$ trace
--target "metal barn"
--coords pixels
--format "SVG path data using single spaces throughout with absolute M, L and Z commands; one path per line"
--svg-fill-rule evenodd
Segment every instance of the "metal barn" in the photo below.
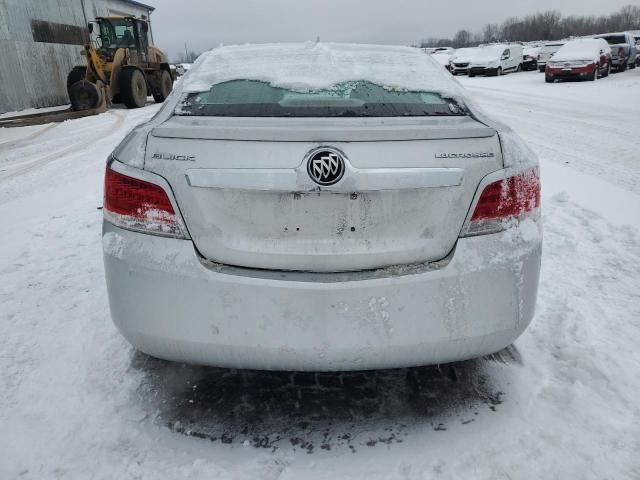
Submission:
M 116 15 L 126 15 L 149 18 L 155 7 L 131 0 L 0 0 L 0 113 L 11 111 L 68 104 L 66 89 L 66 77 L 73 65 L 82 65 L 86 63 L 80 52 L 89 39 L 87 24 L 97 16 Z

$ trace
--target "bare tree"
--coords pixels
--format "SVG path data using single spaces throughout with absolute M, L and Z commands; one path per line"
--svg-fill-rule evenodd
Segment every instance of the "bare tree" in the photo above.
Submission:
M 640 30 L 640 6 L 634 5 L 627 5 L 616 12 L 606 16 L 576 16 L 562 17 L 558 11 L 546 11 L 527 16 L 523 18 L 515 17 L 508 18 L 500 25 L 493 23 L 485 25 L 481 32 L 474 34 L 465 29 L 457 32 L 453 39 L 442 39 L 430 38 L 421 42 L 421 46 L 428 47 L 447 46 L 462 47 L 499 41 L 520 41 L 553 40 L 575 36 L 582 36 L 615 31 Z
M 452 39 L 434 38 L 422 39 L 419 45 L 422 48 L 447 47 L 452 45 Z
M 470 31 L 462 29 L 464 30 L 459 30 L 456 34 L 453 39 L 453 47 L 458 48 L 467 47 L 471 45 L 472 35 Z
M 496 24 L 487 24 L 483 30 L 482 37 L 482 41 L 486 43 L 495 42 L 499 40 L 500 36 L 500 27 Z
M 200 55 L 193 51 L 185 51 L 176 57 L 175 63 L 193 63 L 196 59 Z

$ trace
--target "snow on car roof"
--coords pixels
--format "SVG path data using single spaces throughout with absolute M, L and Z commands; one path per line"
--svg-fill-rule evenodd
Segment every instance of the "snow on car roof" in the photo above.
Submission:
M 480 47 L 481 51 L 480 53 L 485 54 L 501 54 L 505 49 L 510 48 L 511 44 L 491 44 Z
M 347 81 L 366 80 L 388 88 L 419 91 L 433 91 L 454 96 L 463 96 L 463 90 L 439 64 L 419 49 L 410 47 L 306 42 L 308 43 L 239 45 L 218 47 L 201 55 L 183 80 L 182 91 L 188 93 L 208 91 L 213 85 L 232 80 L 243 79 L 263 81 L 274 86 L 304 91 L 326 89 Z
M 630 32 L 622 31 L 620 32 L 613 32 L 600 34 L 594 35 L 594 38 L 601 38 L 611 36 L 623 36 Z
M 601 39 L 589 38 L 580 39 L 572 40 L 566 43 L 553 55 L 552 59 L 557 61 L 572 60 L 588 60 L 595 56 L 599 55 L 600 49 L 604 47 Z
M 464 62 L 480 56 L 483 52 L 482 47 L 472 47 L 468 48 L 463 48 L 459 49 L 452 55 L 451 60 L 458 62 Z

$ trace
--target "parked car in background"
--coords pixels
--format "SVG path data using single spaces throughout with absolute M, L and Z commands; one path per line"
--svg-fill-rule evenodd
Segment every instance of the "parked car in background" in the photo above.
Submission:
M 523 70 L 528 71 L 536 70 L 538 67 L 538 56 L 541 50 L 540 46 L 533 47 L 527 46 L 523 50 L 523 61 L 522 66 Z
M 546 65 L 545 74 L 545 80 L 548 84 L 561 79 L 577 79 L 594 81 L 600 76 L 605 77 L 609 75 L 612 65 L 611 48 L 604 39 L 596 38 L 582 38 L 567 42 L 553 55 Z
M 523 58 L 523 47 L 519 44 L 493 44 L 481 47 L 481 51 L 471 60 L 467 74 L 471 77 L 478 75 L 488 75 L 495 76 L 522 70 Z
M 622 72 L 629 68 L 635 68 L 638 54 L 635 38 L 628 32 L 620 32 L 616 33 L 612 33 L 597 35 L 594 37 L 606 40 L 611 48 L 611 54 L 612 68 L 617 72 Z
M 416 48 L 319 43 L 228 46 L 205 53 L 154 117 L 131 132 L 109 158 L 105 171 L 103 249 L 111 316 L 121 333 L 139 350 L 164 359 L 223 367 L 269 370 L 363 370 L 445 363 L 477 357 L 504 349 L 523 333 L 533 318 L 541 261 L 540 187 L 536 155 L 509 128 L 476 110 L 466 91 L 446 72 Z
M 176 71 L 179 76 L 182 76 L 191 68 L 192 64 L 190 63 L 182 63 L 176 65 Z
M 629 32 L 633 38 L 635 43 L 636 51 L 636 65 L 640 65 L 640 30 L 636 30 L 636 31 Z
M 564 45 L 565 41 L 557 41 L 553 42 L 550 42 L 541 47 L 540 51 L 537 58 L 537 65 L 540 73 L 544 73 L 546 65 L 549 59 Z
M 456 52 L 455 48 L 451 47 L 437 47 L 435 48 L 434 48 L 432 53 L 446 53 L 450 55 L 452 55 Z
M 450 61 L 450 70 L 452 74 L 457 75 L 461 74 L 466 75 L 468 72 L 469 66 L 474 56 L 476 56 L 482 49 L 474 46 L 473 48 L 465 48 L 457 49 L 455 53 L 451 56 Z

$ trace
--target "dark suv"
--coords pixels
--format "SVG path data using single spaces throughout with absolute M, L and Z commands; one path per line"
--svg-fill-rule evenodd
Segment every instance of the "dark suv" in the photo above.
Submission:
M 637 51 L 635 38 L 629 32 L 618 32 L 598 35 L 594 38 L 601 38 L 607 41 L 611 48 L 612 69 L 618 72 L 626 71 L 627 67 L 633 69 L 636 65 L 636 59 L 638 55 Z

